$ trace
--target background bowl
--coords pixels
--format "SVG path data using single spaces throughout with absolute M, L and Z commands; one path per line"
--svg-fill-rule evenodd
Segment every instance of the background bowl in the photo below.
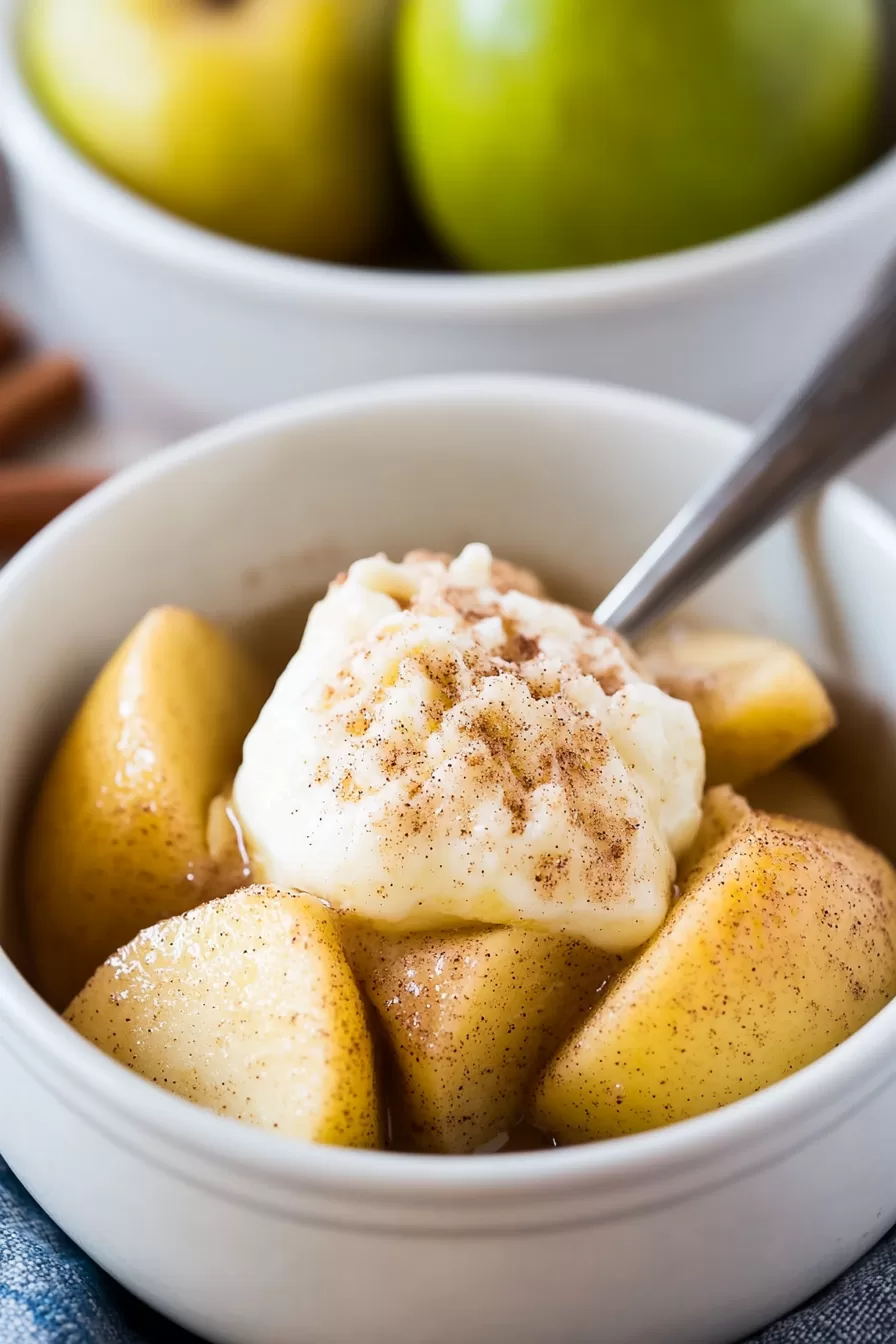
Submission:
M 444 1158 L 328 1149 L 297 1143 L 212 1115 L 157 1089 L 99 1053 L 53 1014 L 0 952 L 0 1152 L 54 1218 L 125 1285 L 210 1339 L 241 1344 L 538 1344 L 698 1344 L 736 1339 L 805 1298 L 876 1240 L 896 1217 L 896 1191 L 889 1180 L 896 1113 L 896 1003 L 828 1056 L 777 1086 L 721 1111 L 657 1132 L 576 1148 L 490 1157 Z M 464 379 L 368 389 L 293 405 L 214 431 L 119 476 L 56 522 L 0 572 L 0 865 L 12 874 L 23 799 L 63 722 L 103 659 L 151 604 L 183 602 L 237 627 L 262 626 L 266 610 L 309 601 L 348 560 L 384 548 L 397 555 L 416 544 L 451 550 L 474 537 L 539 570 L 559 593 L 589 604 L 605 590 L 697 485 L 743 447 L 745 432 L 729 422 L 634 393 L 542 379 Z M 896 526 L 851 487 L 839 485 L 797 522 L 781 526 L 701 596 L 695 611 L 703 619 L 784 636 L 809 655 L 841 694 L 847 726 L 830 741 L 829 761 L 865 834 L 891 839 L 896 759 Z M 15 951 L 16 882 L 9 876 L 2 889 L 6 949 Z M 286 642 L 294 647 L 301 623 L 295 617 Z
M 749 420 L 809 370 L 856 304 L 864 285 L 896 238 L 896 153 L 890 153 L 862 177 L 817 204 L 776 223 L 709 246 L 623 265 L 515 276 L 428 275 L 328 266 L 260 251 L 204 232 L 150 206 L 95 170 L 54 132 L 24 86 L 15 57 L 15 17 L 21 0 L 0 0 L 0 137 L 11 167 L 13 188 L 28 248 L 54 296 L 68 313 L 101 382 L 171 428 L 204 423 L 287 398 L 380 378 L 435 372 L 513 370 L 602 378 L 657 391 Z

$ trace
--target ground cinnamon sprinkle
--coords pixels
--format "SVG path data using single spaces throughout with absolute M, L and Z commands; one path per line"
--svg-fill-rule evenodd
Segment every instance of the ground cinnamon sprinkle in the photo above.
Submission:
M 318 890 L 340 907 L 397 921 L 476 919 L 499 923 L 527 920 L 610 947 L 647 937 L 665 912 L 674 863 L 672 835 L 699 819 L 703 757 L 693 714 L 640 677 L 621 643 L 564 605 L 495 584 L 496 564 L 485 546 L 475 544 L 447 565 L 437 556 L 414 551 L 401 566 L 380 555 L 357 561 L 339 590 L 319 608 L 291 688 L 282 680 L 264 716 L 264 733 L 249 742 L 240 775 L 248 795 L 249 823 L 269 834 L 290 881 Z M 283 733 L 294 735 L 294 746 L 282 751 Z
M 558 787 L 572 825 L 589 856 L 587 881 L 598 893 L 629 859 L 633 831 L 620 823 L 607 799 L 601 771 L 610 751 L 599 723 L 565 697 L 564 676 L 592 675 L 607 695 L 617 692 L 634 675 L 625 661 L 625 644 L 605 639 L 603 630 L 585 613 L 574 613 L 590 639 L 583 639 L 563 672 L 546 655 L 540 635 L 523 629 L 506 611 L 499 593 L 434 577 L 399 605 L 411 617 L 447 617 L 468 632 L 494 625 L 495 648 L 464 639 L 444 648 L 424 646 L 405 656 L 407 676 L 416 668 L 433 694 L 428 708 L 434 733 L 440 731 L 447 715 L 451 715 L 451 733 L 458 735 L 466 776 L 477 778 L 476 797 L 496 790 L 508 814 L 510 834 L 522 838 L 533 819 L 533 797 L 551 781 Z M 335 680 L 353 686 L 343 719 L 346 734 L 359 738 L 359 750 L 387 779 L 402 775 L 405 787 L 403 835 L 416 837 L 437 829 L 445 799 L 427 783 L 432 767 L 423 740 L 413 742 L 405 725 L 382 725 L 385 696 L 377 677 L 343 667 Z M 551 896 L 568 874 L 571 855 L 560 850 L 532 858 L 542 896 Z M 527 687 L 522 705 L 508 698 L 480 693 L 484 683 L 506 676 Z M 443 573 L 451 558 L 416 550 L 404 558 L 406 563 L 438 565 Z M 356 801 L 362 795 L 354 779 L 343 778 L 337 791 L 344 802 Z M 504 563 L 502 579 L 526 581 L 524 572 Z M 337 697 L 331 681 L 323 695 L 322 710 L 334 708 Z M 449 795 L 451 807 L 468 807 L 471 798 Z M 533 701 L 546 702 L 533 718 Z M 534 576 L 528 576 L 528 588 L 538 586 Z M 382 639 L 373 639 L 370 657 Z M 369 704 L 361 688 L 370 687 Z

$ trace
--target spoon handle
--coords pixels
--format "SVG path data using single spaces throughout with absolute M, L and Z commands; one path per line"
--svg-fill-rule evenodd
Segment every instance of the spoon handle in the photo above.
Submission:
M 751 447 L 721 479 L 713 480 L 682 509 L 594 613 L 597 621 L 632 638 L 674 607 L 810 493 L 843 470 L 896 423 L 896 264 L 891 263 L 873 288 L 861 312 L 799 392 L 779 411 L 759 424 Z

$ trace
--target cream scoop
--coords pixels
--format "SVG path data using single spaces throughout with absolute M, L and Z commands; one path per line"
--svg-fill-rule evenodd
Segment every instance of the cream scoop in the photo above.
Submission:
M 668 910 L 677 858 L 692 841 L 700 821 L 705 759 L 694 711 L 652 685 L 624 643 L 584 614 L 546 599 L 531 575 L 493 559 L 487 547 L 475 544 L 453 559 L 416 552 L 397 565 L 380 556 L 359 561 L 334 583 L 311 613 L 299 651 L 285 670 L 246 741 L 233 793 L 236 810 L 269 881 L 307 890 L 330 903 L 396 929 L 438 928 L 461 922 L 517 923 L 574 935 L 609 951 L 636 948 L 656 930 Z

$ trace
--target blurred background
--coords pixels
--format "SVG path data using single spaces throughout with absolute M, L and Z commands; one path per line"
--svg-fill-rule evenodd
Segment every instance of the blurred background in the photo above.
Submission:
M 267 403 L 373 379 L 443 371 L 508 369 L 606 379 L 657 390 L 751 421 L 807 372 L 849 316 L 896 242 L 896 7 L 887 0 L 168 0 L 0 0 L 0 313 L 0 548 L 8 550 L 94 479 L 195 428 Z M 857 480 L 896 510 L 896 441 L 882 445 L 856 472 Z

